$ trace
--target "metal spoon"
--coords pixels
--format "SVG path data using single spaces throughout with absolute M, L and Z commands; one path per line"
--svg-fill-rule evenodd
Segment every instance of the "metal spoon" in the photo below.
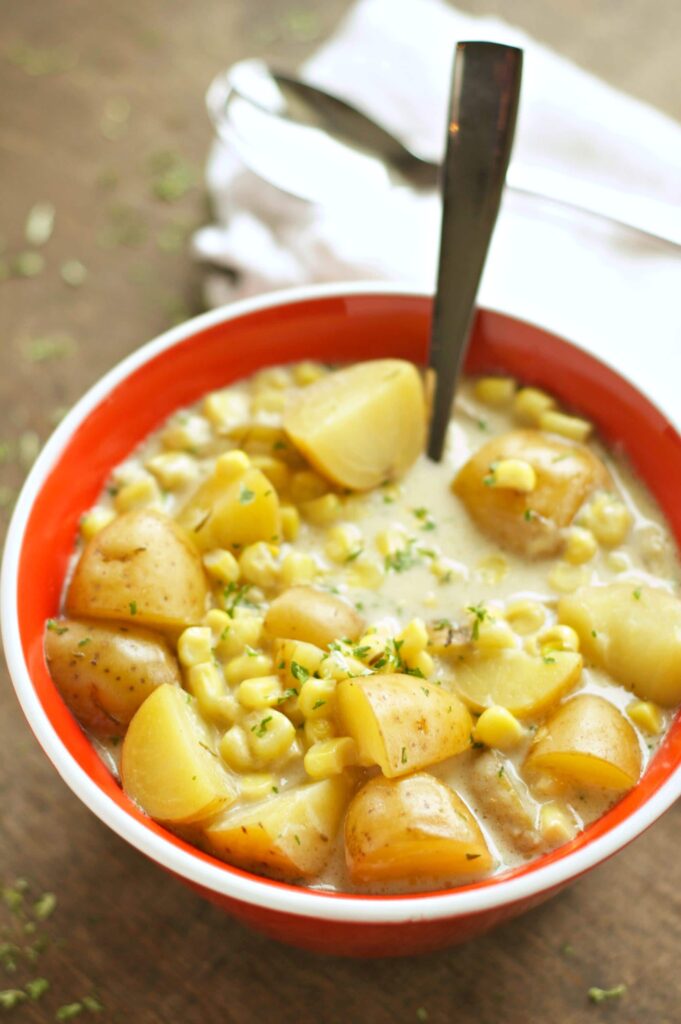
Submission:
M 218 133 L 236 147 L 245 163 L 265 180 L 299 198 L 309 201 L 327 202 L 338 195 L 339 185 L 347 188 L 362 181 L 386 179 L 424 189 L 436 187 L 439 166 L 413 152 L 405 144 L 352 105 L 307 82 L 255 62 L 243 62 L 215 78 L 206 95 L 207 109 Z M 513 190 L 613 221 L 657 239 L 681 245 L 681 213 L 666 203 L 638 194 L 611 188 L 556 170 L 514 161 L 508 169 L 506 185 Z
M 435 372 L 435 391 L 427 454 L 436 462 L 442 457 L 456 383 L 466 349 L 476 294 L 499 208 L 513 141 L 520 93 L 523 53 L 515 47 L 485 42 L 462 42 L 457 45 L 452 81 L 442 187 L 443 209 L 439 263 L 431 333 L 430 366 Z

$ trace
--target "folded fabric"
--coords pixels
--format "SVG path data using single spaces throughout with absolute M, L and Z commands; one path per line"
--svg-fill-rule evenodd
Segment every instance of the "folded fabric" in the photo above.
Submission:
M 301 70 L 304 77 L 363 109 L 421 154 L 435 160 L 441 155 L 452 54 L 457 40 L 478 39 L 513 43 L 525 49 L 525 67 L 514 159 L 668 203 L 671 211 L 681 204 L 681 126 L 653 109 L 617 91 L 497 19 L 469 17 L 436 0 L 358 0 L 336 32 Z M 679 418 L 677 390 L 681 359 L 678 301 L 680 249 L 600 218 L 507 189 L 481 285 L 479 303 L 536 322 L 602 356 L 653 396 L 669 415 Z M 214 142 L 206 171 L 216 222 L 198 231 L 192 243 L 196 258 L 208 264 L 205 291 L 209 306 L 301 283 L 366 279 L 403 281 L 433 288 L 437 258 L 440 209 L 438 197 L 403 188 L 355 190 L 331 203 L 313 204 L 285 194 L 249 171 L 227 143 Z

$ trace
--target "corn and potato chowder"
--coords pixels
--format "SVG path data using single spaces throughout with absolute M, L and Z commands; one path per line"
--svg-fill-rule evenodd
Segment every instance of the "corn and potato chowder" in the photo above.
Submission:
M 398 360 L 378 360 L 335 370 L 311 363 L 268 369 L 175 414 L 117 469 L 98 503 L 81 518 L 81 539 L 59 617 L 46 625 L 45 650 L 51 674 L 64 699 L 136 804 L 165 826 L 232 865 L 315 888 L 382 893 L 442 888 L 503 870 L 570 840 L 638 781 L 681 699 L 681 610 L 678 557 L 659 510 L 624 462 L 593 440 L 591 424 L 560 409 L 550 395 L 503 377 L 467 380 L 459 390 L 443 463 L 434 465 L 423 454 L 428 419 L 423 384 L 415 366 Z

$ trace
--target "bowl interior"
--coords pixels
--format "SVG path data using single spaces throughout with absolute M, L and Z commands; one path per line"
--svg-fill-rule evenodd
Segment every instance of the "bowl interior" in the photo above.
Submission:
M 113 467 L 174 410 L 261 367 L 309 358 L 332 362 L 391 356 L 425 362 L 432 302 L 423 296 L 377 293 L 323 297 L 275 305 L 201 328 L 191 328 L 179 342 L 155 343 L 150 356 L 108 387 L 81 420 L 54 458 L 46 464 L 37 494 L 29 513 L 20 550 L 16 585 L 20 644 L 33 689 L 51 725 L 69 755 L 109 801 L 165 842 L 234 876 L 254 878 L 191 847 L 140 813 L 120 789 L 59 697 L 44 664 L 42 637 L 44 621 L 56 613 L 81 514 L 95 501 Z M 472 372 L 502 371 L 552 391 L 564 404 L 594 420 L 605 440 L 623 449 L 660 504 L 677 541 L 681 543 L 681 440 L 669 422 L 638 392 L 607 367 L 576 348 L 539 329 L 493 312 L 478 312 L 466 368 Z M 603 817 L 565 846 L 522 867 L 462 888 L 470 890 L 487 888 L 564 858 L 616 827 L 647 802 L 681 762 L 681 721 L 679 716 L 640 783 Z M 285 888 L 292 887 L 258 878 L 260 884 Z M 361 897 L 365 900 L 395 900 L 401 897 Z

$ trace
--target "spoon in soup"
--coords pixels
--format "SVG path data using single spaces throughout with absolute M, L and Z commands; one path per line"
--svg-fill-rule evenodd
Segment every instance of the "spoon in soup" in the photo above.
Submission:
M 439 261 L 431 331 L 429 365 L 435 379 L 427 454 L 436 462 L 442 458 L 456 384 L 466 351 L 476 296 L 499 208 L 512 147 L 520 93 L 523 53 L 519 48 L 488 42 L 460 42 L 457 46 L 452 76 L 445 156 L 442 169 L 442 218 Z

